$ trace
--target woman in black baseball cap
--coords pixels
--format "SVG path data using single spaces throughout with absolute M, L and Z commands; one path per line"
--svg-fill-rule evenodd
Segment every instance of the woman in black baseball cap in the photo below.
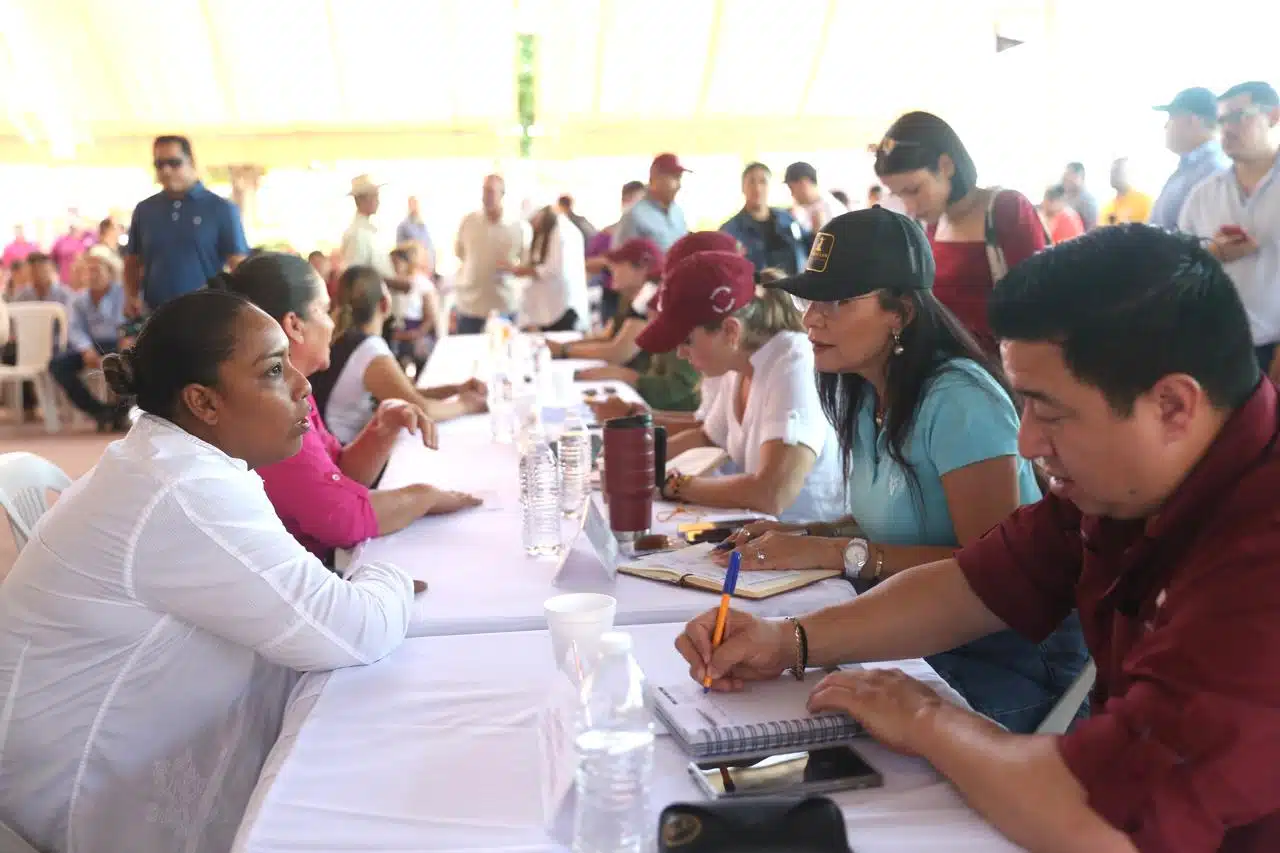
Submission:
M 751 525 L 734 539 L 745 569 L 841 568 L 863 584 L 950 556 L 956 548 L 976 540 L 1020 506 L 1037 501 L 1041 495 L 1031 463 L 1017 454 L 1019 421 L 1010 387 L 1002 372 L 932 291 L 935 270 L 926 235 L 913 220 L 880 207 L 840 215 L 817 233 L 805 272 L 776 284 L 805 304 L 804 324 L 813 348 L 822 405 L 839 438 L 850 517 L 841 525 L 808 525 L 802 538 L 772 522 Z M 1078 620 L 1074 617 L 1041 645 L 1033 644 L 1007 630 L 928 660 L 979 711 L 1015 731 L 1032 732 L 1088 660 Z

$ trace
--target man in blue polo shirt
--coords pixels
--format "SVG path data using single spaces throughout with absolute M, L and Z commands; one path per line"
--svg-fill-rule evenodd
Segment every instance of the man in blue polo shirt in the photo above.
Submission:
M 650 239 L 665 252 L 676 240 L 688 233 L 684 213 L 675 200 L 680 189 L 683 174 L 688 171 L 674 154 L 662 153 L 652 161 L 646 194 L 623 214 L 615 229 L 612 244 L 613 249 L 619 248 L 631 239 L 639 237 Z
M 199 289 L 225 267 L 232 269 L 249 253 L 237 205 L 208 190 L 197 178 L 190 141 L 183 136 L 159 136 L 153 144 L 154 166 L 162 191 L 140 202 L 134 209 L 126 251 L 125 268 L 126 314 L 134 318 L 144 313 L 144 304 L 152 310 L 180 295 Z

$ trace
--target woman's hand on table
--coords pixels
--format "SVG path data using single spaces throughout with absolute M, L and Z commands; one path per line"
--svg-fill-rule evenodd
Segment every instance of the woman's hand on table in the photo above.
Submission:
M 474 377 L 472 377 L 456 387 L 456 392 L 460 394 L 470 392 L 478 394 L 487 398 L 488 390 L 486 383 Z
M 735 548 L 761 537 L 768 532 L 793 532 L 798 533 L 804 530 L 804 525 L 783 523 L 778 521 L 762 519 L 748 523 L 737 530 L 729 537 L 725 541 L 733 544 Z
M 633 384 L 638 377 L 638 372 L 629 368 L 614 366 L 602 366 L 580 370 L 575 375 L 575 381 L 585 382 L 594 381 L 618 381 Z
M 483 503 L 482 499 L 461 491 L 442 490 L 431 486 L 424 486 L 428 493 L 427 505 L 423 515 L 444 515 L 479 506 Z
M 898 670 L 870 669 L 857 671 L 843 671 L 827 675 L 814 689 L 808 701 L 808 709 L 812 712 L 842 712 L 859 721 L 878 742 L 897 752 L 907 755 L 918 754 L 913 744 L 921 723 L 942 707 L 943 701 L 932 688 Z
M 374 416 L 374 422 L 377 429 L 385 434 L 393 434 L 402 429 L 421 434 L 424 446 L 435 450 L 438 446 L 438 440 L 436 424 L 422 409 L 415 405 L 402 400 L 386 400 L 379 404 Z
M 459 393 L 458 398 L 465 410 L 469 414 L 481 414 L 487 412 L 487 394 L 479 391 L 469 390 L 465 390 Z
M 714 551 L 712 553 L 717 562 L 727 567 L 731 554 L 735 551 L 741 554 L 740 571 L 814 569 L 843 567 L 843 553 L 837 555 L 832 544 L 835 540 L 807 536 L 794 532 L 770 530 L 732 550 Z M 840 561 L 839 566 L 834 562 L 838 556 Z
M 710 610 L 691 621 L 676 641 L 676 648 L 690 665 L 690 676 L 700 684 L 708 673 L 712 676 L 712 689 L 720 691 L 740 691 L 746 682 L 774 680 L 796 660 L 795 635 L 790 622 L 764 620 L 732 608 L 728 613 L 722 643 L 713 649 L 712 644 L 718 611 Z
M 630 403 L 615 395 L 611 395 L 602 400 L 592 399 L 587 402 L 597 422 L 602 423 L 611 419 L 640 414 L 649 411 L 643 403 Z

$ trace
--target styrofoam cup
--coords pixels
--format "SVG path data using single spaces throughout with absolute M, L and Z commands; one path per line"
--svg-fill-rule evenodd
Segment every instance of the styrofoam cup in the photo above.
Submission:
M 601 635 L 612 629 L 617 607 L 616 599 L 609 595 L 594 593 L 573 593 L 553 597 L 544 603 L 544 609 L 550 633 L 557 666 L 563 666 L 568 657 L 571 647 L 575 646 L 582 667 L 586 668 L 597 655 Z

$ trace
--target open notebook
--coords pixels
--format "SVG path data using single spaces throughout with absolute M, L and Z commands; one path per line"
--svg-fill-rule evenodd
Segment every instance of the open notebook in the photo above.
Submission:
M 727 452 L 717 446 L 692 448 L 667 461 L 666 466 L 667 473 L 677 472 L 683 475 L 695 477 L 706 475 L 720 468 L 729 458 Z
M 678 585 L 698 588 L 717 593 L 723 589 L 726 569 L 715 563 L 709 555 L 715 544 L 705 543 L 680 549 L 621 559 L 617 567 L 618 572 Z M 743 571 L 739 574 L 735 595 L 747 599 L 763 599 L 809 585 L 827 578 L 840 576 L 842 571 L 832 570 L 754 571 Z
M 750 684 L 744 692 L 704 694 L 702 686 L 690 680 L 677 684 L 652 687 L 654 708 L 685 752 L 698 760 L 751 755 L 846 742 L 865 733 L 861 725 L 847 715 L 828 713 L 811 716 L 805 705 L 816 680 L 797 681 L 788 676 L 773 681 Z

